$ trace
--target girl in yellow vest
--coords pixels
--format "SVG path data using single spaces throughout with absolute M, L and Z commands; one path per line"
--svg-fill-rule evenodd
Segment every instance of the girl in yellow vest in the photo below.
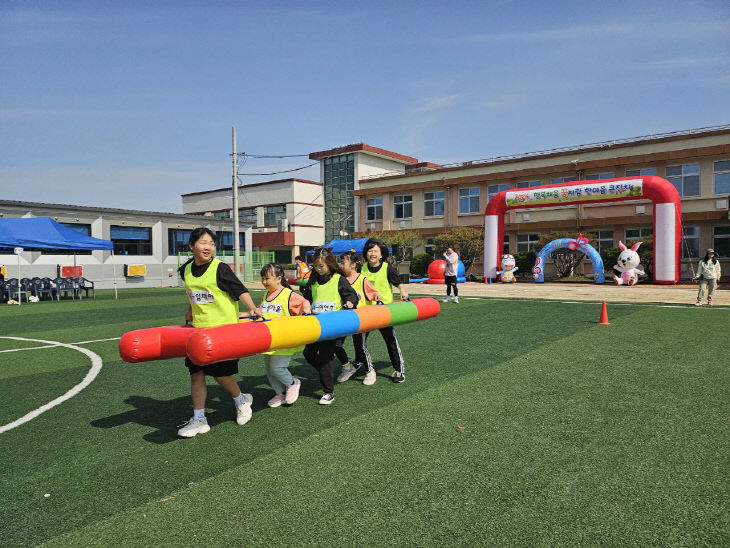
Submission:
M 302 291 L 303 295 L 312 305 L 313 314 L 321 314 L 339 310 L 344 308 L 351 309 L 358 305 L 358 296 L 343 274 L 334 256 L 328 249 L 320 248 L 314 252 L 313 267 L 314 269 L 308 283 Z M 324 340 L 306 345 L 303 352 L 304 356 L 308 363 L 318 370 L 324 394 L 318 402 L 322 405 L 330 405 L 334 399 L 333 359 L 337 342 L 333 340 Z
M 346 278 L 356 292 L 359 298 L 357 309 L 374 303 L 377 293 L 374 287 L 360 272 L 363 262 L 362 257 L 353 250 L 339 256 L 338 261 Z M 364 363 L 367 367 L 367 372 L 373 371 L 371 376 L 365 375 L 368 382 L 362 381 L 366 384 L 373 384 L 375 378 L 372 361 L 365 345 L 365 334 L 359 333 L 352 336 L 355 353 L 355 365 L 351 364 L 343 347 L 344 339 L 337 339 L 336 355 L 343 365 L 342 372 L 337 378 L 338 383 L 345 382 L 355 375 Z
M 300 294 L 294 293 L 284 277 L 284 269 L 280 264 L 269 263 L 262 268 L 260 274 L 262 283 L 267 292 L 261 303 L 260 308 L 264 319 L 270 319 L 312 313 L 311 306 Z M 300 380 L 293 377 L 288 368 L 292 355 L 304 349 L 303 345 L 297 347 L 267 352 L 263 353 L 266 374 L 270 384 L 274 390 L 275 394 L 268 402 L 269 407 L 279 407 L 284 403 L 291 405 L 297 400 L 301 384 Z
M 216 233 L 209 228 L 201 227 L 193 230 L 189 238 L 189 246 L 194 256 L 180 268 L 180 273 L 184 280 L 189 306 L 185 319 L 195 327 L 210 327 L 238 322 L 238 301 L 242 302 L 253 313 L 260 314 L 260 310 L 256 308 L 248 291 L 238 279 L 229 266 L 214 257 L 216 249 Z M 188 438 L 210 430 L 205 414 L 205 405 L 207 393 L 206 375 L 213 376 L 217 383 L 233 398 L 236 411 L 236 420 L 239 425 L 247 423 L 252 415 L 251 404 L 253 400 L 251 394 L 243 394 L 233 376 L 238 372 L 238 360 L 225 361 L 199 367 L 186 357 L 185 363 L 190 373 L 192 398 L 194 411 L 194 416 L 177 431 L 179 436 Z
M 404 285 L 400 283 L 400 278 L 394 266 L 386 261 L 389 253 L 386 245 L 381 241 L 374 239 L 368 239 L 365 244 L 363 250 L 366 260 L 362 268 L 362 273 L 371 283 L 377 292 L 376 300 L 388 305 L 394 301 L 392 286 L 398 287 L 402 300 L 408 300 L 407 290 Z M 400 383 L 405 382 L 405 365 L 401 350 L 397 339 L 394 327 L 390 326 L 379 330 L 386 343 L 391 363 L 394 369 L 392 377 L 393 382 Z M 373 384 L 376 378 L 375 371 L 369 369 L 363 382 L 365 384 Z M 366 346 L 369 332 L 365 334 L 364 351 L 369 360 L 369 353 Z

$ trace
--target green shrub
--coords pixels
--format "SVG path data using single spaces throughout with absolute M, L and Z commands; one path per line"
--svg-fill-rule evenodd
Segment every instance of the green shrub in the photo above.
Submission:
M 523 251 L 514 253 L 515 261 L 516 265 L 518 268 L 518 274 L 521 274 L 526 277 L 532 277 L 532 269 L 535 263 L 536 257 L 536 253 L 533 251 L 529 251 L 525 252 Z
M 432 255 L 425 253 L 419 253 L 415 255 L 411 261 L 410 266 L 410 273 L 418 277 L 422 277 L 426 276 L 428 267 L 433 260 Z

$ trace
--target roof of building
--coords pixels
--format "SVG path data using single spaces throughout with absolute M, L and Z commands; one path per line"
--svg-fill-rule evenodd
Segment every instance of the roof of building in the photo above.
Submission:
M 291 181 L 321 186 L 322 183 L 314 181 L 296 178 L 288 178 L 286 179 L 281 179 L 247 184 L 239 186 L 239 188 L 246 188 L 271 184 L 287 182 Z M 183 194 L 180 196 L 184 197 L 224 191 L 231 191 L 231 185 L 225 187 Z
M 720 125 L 658 134 L 653 134 L 629 138 L 612 140 L 524 153 L 472 160 L 440 165 L 429 163 L 428 167 L 441 171 L 455 171 L 482 166 L 504 164 L 521 160 L 564 156 L 579 151 L 587 152 L 626 147 L 632 147 L 637 145 L 673 141 L 695 137 L 726 134 L 730 133 L 730 125 Z M 396 171 L 365 176 L 361 180 L 370 181 L 376 179 L 398 177 L 406 177 L 419 174 L 420 169 L 412 169 L 408 165 L 405 173 Z
M 67 210 L 82 212 L 127 215 L 133 214 L 140 215 L 163 216 L 181 218 L 199 218 L 204 216 L 189 214 L 125 209 L 75 205 L 24 201 L 6 200 L 0 200 L 0 207 L 7 206 L 31 209 L 36 208 Z
M 339 155 L 357 152 L 362 152 L 386 158 L 408 164 L 418 163 L 418 159 L 376 147 L 371 146 L 364 143 L 357 143 L 342 146 L 322 151 L 310 153 L 308 158 L 316 160 Z

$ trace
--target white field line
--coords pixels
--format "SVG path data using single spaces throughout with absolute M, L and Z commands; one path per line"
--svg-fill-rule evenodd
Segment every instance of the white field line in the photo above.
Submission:
M 40 348 L 61 347 L 65 347 L 82 353 L 88 356 L 91 361 L 91 368 L 81 382 L 73 387 L 61 396 L 30 412 L 18 419 L 10 423 L 0 426 L 0 434 L 17 427 L 33 419 L 63 402 L 73 397 L 79 393 L 92 382 L 101 370 L 103 362 L 101 358 L 95 353 L 87 349 L 71 344 L 67 344 L 54 341 L 16 337 L 4 337 L 3 335 L 2 339 L 7 339 L 34 342 L 44 343 L 49 346 Z
M 23 351 L 50 348 L 58 347 L 65 345 L 62 343 L 55 343 L 47 345 L 32 347 L 17 348 L 13 349 L 0 350 L 0 353 L 13 352 L 18 352 Z M 68 344 L 77 345 L 88 344 L 98 342 L 102 342 L 115 340 L 119 340 L 121 337 L 117 337 L 113 338 L 101 339 L 96 340 L 82 341 Z

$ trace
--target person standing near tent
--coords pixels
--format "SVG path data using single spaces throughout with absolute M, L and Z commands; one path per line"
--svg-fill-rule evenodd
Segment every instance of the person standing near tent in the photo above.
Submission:
M 366 260 L 362 268 L 361 272 L 376 290 L 375 300 L 387 304 L 394 302 L 392 286 L 398 288 L 402 300 L 408 300 L 407 289 L 400 282 L 400 278 L 395 267 L 387 262 L 388 248 L 383 242 L 375 239 L 369 239 L 365 244 L 363 250 Z M 401 350 L 397 339 L 394 327 L 388 326 L 379 330 L 386 344 L 391 363 L 394 369 L 392 380 L 395 384 L 405 382 L 405 365 Z M 375 368 L 367 372 L 363 384 L 370 385 L 374 383 L 376 378 Z M 367 352 L 367 344 L 368 332 L 365 336 L 364 352 Z
M 300 255 L 295 257 L 297 279 L 300 280 L 308 279 L 311 274 L 311 269 L 307 263 L 304 256 Z
M 452 286 L 454 294 L 453 302 L 458 303 L 457 275 L 458 271 L 458 264 L 459 256 L 450 245 L 446 250 L 443 255 L 446 261 L 446 265 L 444 273 L 444 277 L 446 285 L 446 296 L 443 300 L 443 302 L 447 302 L 451 301 L 451 294 Z
M 7 277 L 7 270 L 5 265 L 0 265 L 0 281 L 4 281 Z
M 242 302 L 253 315 L 261 316 L 261 311 L 255 305 L 247 289 L 238 279 L 228 265 L 214 257 L 216 249 L 216 232 L 206 227 L 198 227 L 191 232 L 188 245 L 194 256 L 182 266 L 179 271 L 184 280 L 189 306 L 186 316 L 186 322 L 192 321 L 193 327 L 211 327 L 238 322 L 238 301 Z M 243 394 L 233 376 L 238 372 L 238 359 L 230 360 L 199 367 L 186 356 L 185 364 L 189 371 L 194 414 L 177 432 L 180 437 L 190 438 L 210 430 L 205 414 L 205 406 L 207 395 L 206 375 L 212 376 L 219 385 L 232 397 L 236 411 L 236 422 L 240 425 L 246 424 L 252 417 L 251 405 L 253 400 L 252 394 Z

